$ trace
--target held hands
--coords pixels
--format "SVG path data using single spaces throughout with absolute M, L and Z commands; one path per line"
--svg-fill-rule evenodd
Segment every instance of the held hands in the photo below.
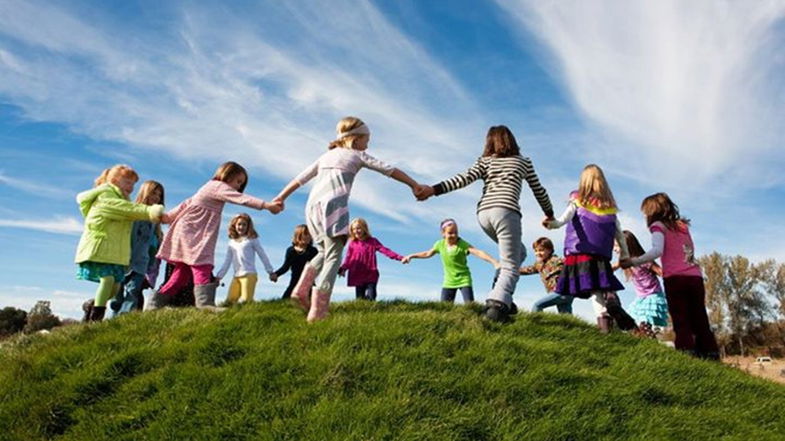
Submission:
M 402 264 L 407 264 L 411 261 L 412 257 L 411 255 L 406 255 L 408 256 L 404 256 L 402 260 L 401 259 Z
M 155 204 L 150 206 L 149 214 L 151 221 L 157 223 L 164 222 L 163 218 L 165 215 L 164 210 L 164 206 L 159 204 Z
M 272 282 L 277 282 L 278 278 L 278 276 L 276 273 L 272 272 L 270 273 L 269 274 L 269 280 Z
M 274 200 L 271 202 L 265 202 L 265 203 L 262 209 L 266 209 L 272 213 L 273 214 L 277 214 L 281 212 L 284 208 L 283 206 L 283 202 L 279 200 L 279 201 Z
M 341 268 L 338 270 L 338 274 L 340 277 L 344 277 L 346 272 L 346 270 L 345 268 Z
M 432 186 L 425 185 L 417 185 L 413 190 L 414 195 L 418 201 L 424 201 L 433 196 L 435 192 Z
M 548 216 L 544 218 L 541 223 L 543 227 L 544 227 L 547 229 L 552 229 L 551 226 L 551 222 L 555 220 L 552 216 Z

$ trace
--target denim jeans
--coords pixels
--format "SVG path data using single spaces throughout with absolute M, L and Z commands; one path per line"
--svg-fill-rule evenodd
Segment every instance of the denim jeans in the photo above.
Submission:
M 137 272 L 130 272 L 126 276 L 120 289 L 118 290 L 114 299 L 110 304 L 114 316 L 120 315 L 135 310 L 140 310 L 144 303 L 142 291 L 145 275 Z
M 465 286 L 467 287 L 453 288 L 442 288 L 441 293 L 441 301 L 453 303 L 455 299 L 458 290 L 460 290 L 462 295 L 464 304 L 466 304 L 474 301 L 474 297 L 473 290 L 472 286 Z
M 546 307 L 556 306 L 559 313 L 562 314 L 572 314 L 572 304 L 574 297 L 570 296 L 562 295 L 555 293 L 550 293 L 535 302 L 532 310 L 535 312 L 543 311 Z

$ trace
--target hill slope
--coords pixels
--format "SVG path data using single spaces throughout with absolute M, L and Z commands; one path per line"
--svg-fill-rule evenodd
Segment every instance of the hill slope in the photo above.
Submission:
M 18 440 L 245 439 L 276 440 L 461 440 L 664 440 L 785 440 L 785 388 L 717 364 L 695 360 L 648 340 L 640 340 L 619 334 L 605 336 L 574 318 L 543 314 L 521 314 L 512 324 L 487 323 L 479 317 L 479 309 L 439 304 L 379 303 L 348 303 L 337 307 L 328 321 L 308 326 L 300 312 L 279 301 L 242 306 L 218 315 L 192 310 L 172 310 L 132 315 L 90 326 L 72 326 L 48 336 L 35 336 L 0 349 L 0 415 L 1 439 Z

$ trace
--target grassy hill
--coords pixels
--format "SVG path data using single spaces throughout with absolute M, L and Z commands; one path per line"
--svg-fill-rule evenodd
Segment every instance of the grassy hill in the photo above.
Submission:
M 47 336 L 26 337 L 0 349 L 0 435 L 1 440 L 176 440 L 655 440 L 785 440 L 785 388 L 718 364 L 692 359 L 650 340 L 640 340 L 620 334 L 604 336 L 578 319 L 546 314 L 522 314 L 511 324 L 488 323 L 479 317 L 479 309 L 439 304 L 381 303 L 349 303 L 337 306 L 329 320 L 308 326 L 301 313 L 282 302 L 265 302 L 235 308 L 217 315 L 190 309 L 131 315 L 96 325 L 67 327 Z

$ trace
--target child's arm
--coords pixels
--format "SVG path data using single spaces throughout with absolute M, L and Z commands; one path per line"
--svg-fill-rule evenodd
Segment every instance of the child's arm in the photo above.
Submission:
M 231 264 L 234 259 L 234 251 L 232 247 L 227 247 L 227 251 L 225 259 L 220 269 L 216 272 L 215 277 L 217 280 L 221 280 L 226 274 Z
M 304 185 L 318 174 L 319 159 L 305 169 L 288 183 L 273 200 L 274 202 L 280 203 L 283 208 L 284 201 L 296 190 Z
M 656 262 L 652 262 L 650 269 L 654 273 L 658 276 L 661 277 L 663 276 L 662 268 Z
M 500 268 L 498 261 L 485 252 L 481 250 L 477 249 L 473 247 L 469 247 L 468 250 L 469 253 L 487 262 L 492 264 L 496 268 Z
M 103 216 L 108 219 L 119 220 L 148 220 L 154 222 L 158 222 L 162 216 L 164 209 L 162 205 L 147 205 L 134 203 L 124 199 L 116 198 L 105 198 L 98 202 L 93 207 Z
M 275 271 L 275 276 L 279 277 L 287 272 L 291 267 L 292 259 L 293 261 L 294 248 L 290 247 L 286 252 L 285 259 L 283 263 L 280 268 Z
M 556 219 L 546 219 L 542 222 L 544 227 L 550 229 L 556 229 L 561 227 L 572 220 L 577 211 L 577 207 L 574 202 L 570 202 L 560 217 Z
M 486 174 L 480 158 L 470 167 L 464 172 L 456 175 L 437 184 L 432 186 L 430 191 L 426 189 L 426 192 L 421 194 L 420 200 L 424 200 L 431 195 L 435 195 L 438 196 L 467 186 L 481 178 Z
M 416 258 L 425 259 L 429 258 L 436 254 L 436 250 L 432 249 L 429 250 L 420 252 L 407 255 L 407 256 L 403 257 L 402 262 L 405 263 L 409 263 L 411 260 Z
M 342 263 L 338 271 L 339 276 L 343 277 L 349 268 L 354 257 L 354 247 L 355 249 L 354 243 L 350 243 L 347 249 L 346 254 Z
M 640 265 L 644 263 L 651 262 L 658 258 L 663 254 L 664 248 L 664 234 L 660 231 L 652 231 L 652 247 L 647 252 L 640 256 L 624 260 L 620 262 L 622 267 L 626 269 L 632 266 Z
M 257 209 L 262 210 L 268 209 L 271 213 L 276 214 L 281 211 L 276 203 L 268 203 L 263 200 L 240 192 L 234 189 L 227 184 L 215 187 L 211 196 L 222 201 Z
M 530 265 L 528 266 L 520 267 L 519 270 L 519 274 L 522 275 L 530 275 L 539 273 L 539 271 L 536 265 Z
M 619 259 L 620 261 L 629 259 L 629 251 L 627 245 L 619 219 L 617 218 L 615 221 L 616 230 L 615 233 L 615 239 L 620 248 Z
M 253 239 L 253 246 L 254 250 L 261 260 L 265 268 L 266 272 L 270 275 L 274 274 L 274 271 L 267 255 L 258 239 Z
M 531 190 L 547 219 L 552 219 L 554 214 L 552 205 L 546 189 L 542 186 L 531 162 L 527 159 L 530 166 L 531 172 L 526 174 L 525 178 Z
M 379 242 L 378 239 L 374 239 L 375 241 L 375 251 L 380 252 L 389 258 L 394 260 L 401 261 L 405 257 L 389 249 Z

